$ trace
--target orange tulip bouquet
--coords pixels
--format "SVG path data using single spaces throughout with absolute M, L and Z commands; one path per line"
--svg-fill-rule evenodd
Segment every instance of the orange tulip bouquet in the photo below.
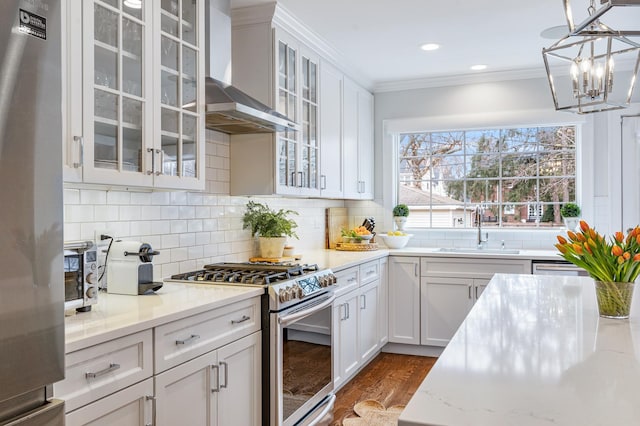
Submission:
M 617 232 L 608 240 L 592 228 L 584 221 L 580 221 L 580 232 L 567 231 L 567 238 L 558 235 L 558 244 L 555 245 L 564 259 L 586 270 L 596 282 L 596 295 L 601 316 L 615 318 L 628 318 L 634 283 L 640 273 L 640 226 L 631 229 L 626 236 L 621 232 Z

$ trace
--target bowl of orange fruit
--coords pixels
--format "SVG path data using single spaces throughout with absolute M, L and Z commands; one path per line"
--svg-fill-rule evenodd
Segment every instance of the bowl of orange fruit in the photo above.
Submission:
M 343 230 L 342 233 L 343 242 L 358 243 L 364 243 L 369 241 L 373 238 L 373 234 L 364 226 L 360 226 L 349 230 Z

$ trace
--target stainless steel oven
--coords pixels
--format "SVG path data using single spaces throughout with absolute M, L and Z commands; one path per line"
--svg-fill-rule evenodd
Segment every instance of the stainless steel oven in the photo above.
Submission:
M 221 285 L 259 286 L 265 289 L 262 302 L 263 374 L 263 409 L 262 424 L 271 426 L 292 425 L 318 425 L 329 424 L 333 417 L 332 412 L 335 396 L 333 392 L 332 363 L 332 304 L 335 298 L 334 291 L 337 279 L 329 269 L 320 270 L 317 265 L 283 263 L 279 264 L 251 263 L 219 263 L 205 266 L 204 269 L 172 276 L 168 281 L 186 282 Z
M 271 425 L 305 425 L 328 424 L 333 419 L 332 412 L 334 401 L 332 371 L 332 306 L 335 296 L 332 292 L 328 292 L 282 311 L 271 313 L 271 405 Z

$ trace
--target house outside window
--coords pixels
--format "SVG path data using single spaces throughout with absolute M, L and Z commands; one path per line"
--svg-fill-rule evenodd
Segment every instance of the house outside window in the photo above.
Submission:
M 482 225 L 506 228 L 544 228 L 562 226 L 560 211 L 562 204 L 576 201 L 576 126 L 547 126 L 537 127 L 410 133 L 399 134 L 398 155 L 399 162 L 397 202 L 407 204 L 411 212 L 407 226 L 414 228 L 468 228 L 474 226 L 474 212 L 478 206 L 482 209 Z

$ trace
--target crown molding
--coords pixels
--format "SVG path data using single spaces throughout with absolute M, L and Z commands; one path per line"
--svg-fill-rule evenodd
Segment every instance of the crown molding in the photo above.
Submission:
M 546 78 L 546 73 L 543 66 L 542 68 L 499 71 L 457 75 L 428 77 L 395 81 L 379 82 L 375 83 L 373 89 L 374 93 L 389 92 L 430 88 L 473 84 L 488 83 L 509 80 L 520 80 L 538 78 Z
M 316 53 L 324 60 L 328 61 L 360 85 L 371 91 L 374 86 L 373 81 L 352 64 L 348 58 L 316 33 L 311 30 L 288 10 L 280 4 L 275 2 L 266 4 L 235 9 L 231 10 L 232 22 L 232 27 L 270 23 L 279 27 L 292 35 Z

